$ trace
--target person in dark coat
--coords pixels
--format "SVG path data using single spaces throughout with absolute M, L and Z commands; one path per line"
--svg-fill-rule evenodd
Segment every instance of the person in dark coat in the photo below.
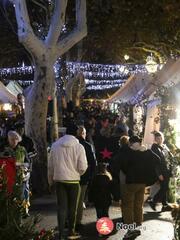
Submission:
M 119 141 L 119 149 L 112 160 L 111 163 L 110 167 L 113 179 L 113 192 L 114 200 L 117 201 L 122 197 L 125 183 L 125 175 L 121 169 L 121 167 L 123 160 L 127 158 L 127 156 L 129 149 L 129 137 L 125 135 L 121 137 Z
M 25 148 L 28 153 L 33 152 L 35 151 L 34 146 L 32 139 L 26 136 L 25 134 L 25 130 L 24 126 L 25 127 L 23 122 L 19 122 L 15 123 L 15 131 L 21 136 L 22 140 L 20 143 L 20 145 L 25 147 Z
M 144 196 L 145 188 L 149 183 L 151 181 L 156 181 L 162 176 L 159 167 L 159 158 L 151 151 L 144 148 L 141 143 L 141 139 L 137 136 L 132 136 L 129 140 L 129 150 L 126 155 L 121 164 L 121 168 L 124 173 L 126 177 L 126 182 L 124 190 L 122 199 L 123 209 L 123 216 L 124 224 L 136 224 L 136 226 L 142 225 L 143 219 L 143 210 Z M 128 230 L 125 236 L 127 238 L 134 237 L 140 235 L 140 231 L 138 229 Z M 150 179 L 153 177 L 155 179 Z M 150 174 L 148 175 L 149 170 Z
M 154 211 L 156 211 L 156 205 L 159 200 L 162 204 L 162 208 L 161 211 L 166 211 L 171 210 L 171 208 L 168 204 L 167 199 L 167 194 L 169 186 L 169 181 L 172 173 L 171 172 L 171 167 L 168 161 L 168 158 L 172 159 L 171 158 L 173 157 L 170 151 L 164 143 L 163 145 L 164 139 L 164 137 L 162 133 L 160 132 L 155 132 L 154 136 L 155 138 L 155 144 L 154 142 L 151 148 L 153 152 L 159 156 L 161 163 L 162 179 L 160 179 L 160 189 L 149 203 L 149 204 Z
M 77 137 L 78 139 L 80 144 L 82 144 L 85 150 L 88 164 L 88 167 L 85 173 L 81 176 L 80 180 L 81 192 L 77 211 L 76 226 L 77 229 L 81 227 L 82 225 L 81 220 L 82 222 L 83 207 L 85 196 L 87 189 L 88 185 L 90 185 L 96 170 L 96 158 L 95 153 L 91 144 L 85 140 L 86 138 L 86 130 L 84 126 L 79 126 L 77 132 Z
M 112 199 L 111 194 L 111 188 L 112 178 L 111 174 L 107 171 L 107 164 L 102 162 L 98 164 L 98 172 L 96 176 L 94 177 L 89 193 L 89 201 L 94 203 L 96 211 L 97 217 L 97 219 L 104 217 L 109 217 L 109 208 L 111 204 Z

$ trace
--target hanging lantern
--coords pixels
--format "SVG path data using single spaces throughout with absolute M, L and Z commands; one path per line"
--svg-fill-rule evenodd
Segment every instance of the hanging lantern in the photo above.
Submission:
M 146 65 L 145 66 L 149 74 L 150 73 L 151 74 L 156 72 L 157 71 L 158 65 L 155 61 L 152 55 L 150 56 L 148 56 L 146 60 Z

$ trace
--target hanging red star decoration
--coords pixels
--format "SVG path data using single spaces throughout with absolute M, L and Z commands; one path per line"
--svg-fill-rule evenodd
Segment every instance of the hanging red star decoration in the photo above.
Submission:
M 107 148 L 104 148 L 103 151 L 99 152 L 103 155 L 102 156 L 104 160 L 105 158 L 110 159 L 112 155 L 112 152 L 108 151 Z

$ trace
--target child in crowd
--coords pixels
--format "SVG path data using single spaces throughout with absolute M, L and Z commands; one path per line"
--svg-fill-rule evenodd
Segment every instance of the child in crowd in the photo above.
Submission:
M 111 204 L 112 197 L 111 196 L 111 188 L 112 178 L 111 174 L 107 171 L 107 163 L 99 163 L 98 167 L 98 171 L 92 182 L 89 193 L 89 201 L 94 203 L 96 209 L 97 219 L 104 217 L 108 217 L 109 215 L 109 208 Z

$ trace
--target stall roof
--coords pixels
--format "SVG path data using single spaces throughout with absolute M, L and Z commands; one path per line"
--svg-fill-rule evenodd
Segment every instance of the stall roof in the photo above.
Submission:
M 142 95 L 144 90 L 148 85 L 151 80 L 151 77 L 146 74 L 139 73 L 135 75 L 131 75 L 126 82 L 123 87 L 122 87 L 116 92 L 107 100 L 110 102 L 117 101 L 117 100 L 121 102 L 131 102 L 131 103 L 135 102 L 138 97 Z
M 15 103 L 17 102 L 17 98 L 10 92 L 8 90 L 1 81 L 0 84 L 0 103 Z
M 22 95 L 23 89 L 17 82 L 12 80 L 13 81 L 10 81 L 6 87 L 14 96 L 17 96 L 20 92 Z
M 130 76 L 123 87 L 122 87 L 110 97 L 107 101 L 110 102 L 116 101 L 127 102 L 133 104 L 147 98 L 156 91 L 158 87 L 164 85 L 169 86 L 167 85 L 177 84 L 180 80 L 179 81 L 180 71 L 180 59 L 176 60 L 170 59 L 164 66 L 157 74 L 153 75 L 151 75 L 139 73 L 135 75 Z

